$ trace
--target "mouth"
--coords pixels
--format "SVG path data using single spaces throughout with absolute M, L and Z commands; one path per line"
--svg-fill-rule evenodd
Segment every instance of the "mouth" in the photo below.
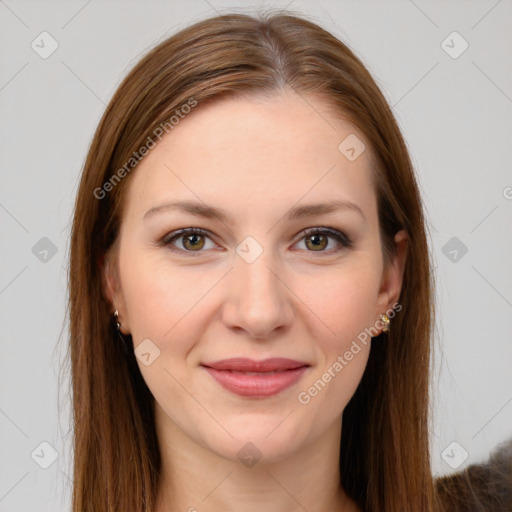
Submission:
M 294 385 L 299 381 L 310 366 L 305 362 L 284 358 L 273 358 L 259 361 L 243 358 L 234 358 L 225 360 L 207 363 L 201 365 L 223 388 L 239 396 L 255 398 L 263 398 L 275 395 Z

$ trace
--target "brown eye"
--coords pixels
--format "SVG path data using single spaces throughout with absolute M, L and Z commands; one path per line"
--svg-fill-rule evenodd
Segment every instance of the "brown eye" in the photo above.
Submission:
M 197 228 L 185 228 L 169 234 L 161 240 L 160 244 L 181 255 L 195 256 L 199 256 L 208 249 L 213 249 L 218 248 L 207 231 Z M 299 242 L 304 243 L 307 252 L 315 252 L 327 255 L 336 253 L 342 250 L 351 248 L 353 244 L 350 238 L 344 233 L 335 229 L 323 227 L 325 228 L 309 228 L 303 231 L 303 237 Z M 335 245 L 330 248 L 330 243 Z
M 183 248 L 193 250 L 198 249 L 198 250 L 202 249 L 205 243 L 203 235 L 197 234 L 189 234 L 191 235 L 186 235 L 182 237 L 183 241 L 182 240 Z
M 162 239 L 161 244 L 167 247 L 174 252 L 184 254 L 191 256 L 199 255 L 209 249 L 215 248 L 215 244 L 208 235 L 207 232 L 199 228 L 184 228 L 168 235 Z M 208 240 L 210 244 L 208 247 Z
M 322 227 L 324 228 L 308 228 L 301 233 L 305 236 L 298 242 L 303 243 L 307 252 L 315 252 L 326 255 L 336 253 L 342 250 L 352 248 L 353 244 L 350 238 L 344 233 L 332 228 Z
M 314 235 L 309 235 L 305 238 L 306 242 L 306 246 L 313 251 L 322 250 L 326 248 L 328 244 L 328 239 L 325 235 L 319 234 L 312 234 Z

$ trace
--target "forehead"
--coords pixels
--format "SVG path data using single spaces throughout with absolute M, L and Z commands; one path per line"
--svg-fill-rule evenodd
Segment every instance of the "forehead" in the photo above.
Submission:
M 372 162 L 369 145 L 364 136 L 353 124 L 335 116 L 331 106 L 319 97 L 298 95 L 292 92 L 282 92 L 270 98 L 230 98 L 198 106 L 175 126 L 144 158 L 133 172 L 125 197 L 127 214 L 140 216 L 160 202 L 182 199 L 193 199 L 227 209 L 232 206 L 239 218 L 251 214 L 272 216 L 282 211 L 281 205 L 292 206 L 299 202 L 317 202 L 329 199 L 345 199 L 359 204 L 370 217 L 375 213 L 375 199 L 370 169 Z M 357 158 L 348 158 L 346 150 L 354 147 Z

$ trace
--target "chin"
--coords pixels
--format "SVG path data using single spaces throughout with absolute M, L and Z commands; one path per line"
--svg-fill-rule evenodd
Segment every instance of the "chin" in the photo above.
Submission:
M 297 418 L 292 419 L 293 413 L 287 418 L 281 414 L 272 415 L 266 418 L 252 416 L 252 423 L 250 418 L 251 414 L 246 414 L 242 420 L 238 418 L 234 421 L 218 420 L 233 436 L 220 434 L 212 438 L 211 433 L 205 441 L 208 448 L 224 459 L 235 462 L 240 462 L 248 467 L 256 463 L 260 467 L 278 462 L 288 457 L 298 450 L 307 442 L 308 434 L 304 427 L 297 424 Z

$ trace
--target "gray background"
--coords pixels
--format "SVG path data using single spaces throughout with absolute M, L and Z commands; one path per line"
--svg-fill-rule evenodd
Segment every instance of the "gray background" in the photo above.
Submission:
M 464 2 L 388 1 L 384 2 L 350 1 L 235 2 L 198 0 L 183 2 L 126 2 L 88 1 L 32 2 L 0 0 L 0 46 L 1 164 L 0 217 L 2 233 L 0 277 L 1 337 L 0 382 L 0 512 L 69 510 L 70 470 L 69 400 L 65 375 L 59 377 L 67 336 L 65 313 L 67 264 L 71 214 L 78 178 L 95 127 L 116 86 L 145 50 L 188 24 L 219 12 L 251 12 L 264 6 L 285 7 L 304 13 L 346 42 L 370 69 L 393 108 L 412 154 L 424 197 L 436 266 L 438 311 L 436 340 L 432 438 L 432 459 L 436 474 L 446 474 L 486 459 L 493 447 L 511 437 L 512 401 L 511 371 L 512 279 L 511 262 L 512 176 L 510 171 L 512 132 L 512 4 L 510 0 Z M 58 49 L 44 60 L 30 45 L 40 43 L 43 30 L 58 42 Z M 463 41 L 448 35 L 456 30 L 470 46 L 456 59 L 452 55 L 462 48 Z M 47 441 L 59 456 L 47 469 L 42 469 L 52 461 L 52 448 L 40 444 Z

